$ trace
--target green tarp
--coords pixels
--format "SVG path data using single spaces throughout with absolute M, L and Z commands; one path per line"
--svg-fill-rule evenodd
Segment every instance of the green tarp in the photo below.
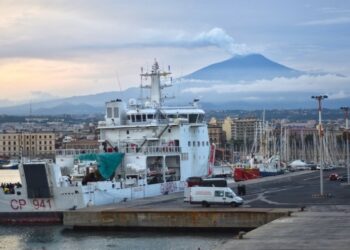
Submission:
M 111 177 L 115 172 L 115 171 L 122 161 L 123 160 L 124 154 L 122 153 L 113 152 L 109 153 L 89 154 L 80 154 L 78 158 L 81 161 L 96 161 L 98 166 L 98 169 L 101 175 L 104 179 L 107 179 Z

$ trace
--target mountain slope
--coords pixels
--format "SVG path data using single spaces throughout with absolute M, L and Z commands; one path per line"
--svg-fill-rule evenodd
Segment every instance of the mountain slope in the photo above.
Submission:
M 186 79 L 212 80 L 229 81 L 255 80 L 260 79 L 272 79 L 276 77 L 295 77 L 304 74 L 303 72 L 296 70 L 292 69 L 272 61 L 268 59 L 262 55 L 258 54 L 249 54 L 251 55 L 240 56 L 236 56 L 224 61 L 210 65 L 192 73 L 184 77 Z

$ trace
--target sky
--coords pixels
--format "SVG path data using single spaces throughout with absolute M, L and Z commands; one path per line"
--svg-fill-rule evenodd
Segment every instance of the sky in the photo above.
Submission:
M 325 72 L 344 76 L 343 78 L 327 76 L 316 81 L 324 92 L 331 91 L 334 96 L 350 97 L 350 82 L 346 82 L 350 74 L 350 1 L 331 0 L 222 0 L 218 1 L 200 0 L 154 1 L 138 0 L 119 1 L 115 0 L 49 0 L 0 0 L 0 106 L 16 104 L 23 102 L 122 90 L 139 85 L 140 68 L 149 69 L 156 58 L 160 65 L 166 69 L 169 64 L 175 78 L 185 75 L 210 64 L 224 60 L 236 55 L 251 53 L 260 53 L 270 59 L 295 69 L 314 72 Z M 276 80 L 268 82 L 260 81 L 254 85 L 274 87 Z M 305 81 L 298 79 L 298 87 L 303 88 Z M 240 93 L 235 86 L 233 92 Z M 312 84 L 304 88 L 311 88 Z

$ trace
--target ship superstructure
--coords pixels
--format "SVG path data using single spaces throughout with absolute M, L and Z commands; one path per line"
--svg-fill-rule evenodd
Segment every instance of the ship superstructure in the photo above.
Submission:
M 135 179 L 135 185 L 141 180 L 147 179 L 147 184 L 151 184 L 175 181 L 185 181 L 188 176 L 202 176 L 208 173 L 209 142 L 207 126 L 204 118 L 205 112 L 198 107 L 198 100 L 194 100 L 191 106 L 179 107 L 163 106 L 164 98 L 161 90 L 170 84 L 162 84 L 162 79 L 166 82 L 171 73 L 167 71 L 161 71 L 156 61 L 149 72 L 141 72 L 141 81 L 150 80 L 150 85 L 142 85 L 142 88 L 150 88 L 150 97 L 139 100 L 131 99 L 127 104 L 118 99 L 106 103 L 106 110 L 105 121 L 99 123 L 100 137 L 101 144 L 106 152 L 115 151 L 125 153 L 123 164 L 117 171 L 117 178 Z

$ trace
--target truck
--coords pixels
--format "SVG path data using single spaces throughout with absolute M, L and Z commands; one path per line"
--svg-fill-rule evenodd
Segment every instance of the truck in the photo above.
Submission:
M 237 207 L 243 204 L 243 199 L 235 194 L 233 190 L 231 188 L 227 187 L 209 187 L 195 186 L 190 188 L 190 195 L 189 200 L 190 204 L 200 204 L 204 207 L 208 207 L 215 204 L 219 205 L 220 204 L 229 205 L 233 207 Z

